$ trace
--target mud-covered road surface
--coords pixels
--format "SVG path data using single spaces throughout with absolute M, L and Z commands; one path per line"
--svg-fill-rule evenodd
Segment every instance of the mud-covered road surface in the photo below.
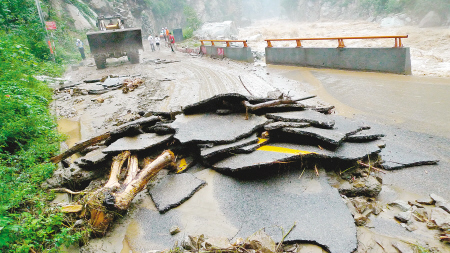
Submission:
M 92 58 L 87 58 L 80 67 L 75 67 L 67 72 L 65 78 L 72 83 L 79 83 L 85 80 L 99 79 L 108 75 L 120 75 L 139 76 L 145 82 L 133 91 L 123 95 L 121 88 L 99 95 L 88 95 L 72 96 L 62 93 L 57 95 L 53 107 L 60 120 L 60 130 L 70 135 L 69 146 L 81 139 L 85 139 L 102 133 L 137 117 L 140 112 L 159 111 L 178 111 L 181 107 L 207 98 L 217 94 L 232 92 L 264 97 L 269 93 L 279 91 L 294 96 L 318 95 L 318 98 L 307 100 L 309 105 L 336 105 L 335 113 L 351 117 L 362 117 L 373 122 L 375 127 L 385 130 L 388 136 L 401 136 L 405 142 L 439 158 L 441 162 L 436 166 L 416 167 L 388 173 L 384 178 L 384 186 L 379 198 L 387 201 L 425 197 L 432 192 L 450 200 L 449 172 L 450 162 L 448 155 L 450 151 L 449 128 L 446 124 L 449 115 L 446 110 L 449 101 L 443 101 L 449 87 L 445 79 L 417 79 L 387 74 L 340 71 L 278 66 L 266 66 L 262 61 L 252 64 L 212 58 L 178 52 L 173 53 L 166 47 L 162 46 L 160 50 L 152 53 L 149 46 L 145 40 L 145 51 L 141 53 L 141 62 L 132 66 L 125 57 L 117 59 L 107 59 L 107 69 L 97 70 Z M 104 238 L 92 240 L 81 252 L 139 252 L 143 247 L 145 230 L 136 219 L 140 219 L 138 210 L 156 211 L 155 205 L 145 191 L 138 195 L 126 217 L 118 221 Z M 421 238 L 421 232 L 411 233 L 402 230 L 402 234 L 398 234 L 389 227 L 383 225 L 383 219 L 379 218 L 376 230 L 365 228 L 358 228 L 358 238 L 364 246 L 357 252 L 365 252 L 369 244 L 377 240 L 389 240 L 393 238 Z M 202 215 L 202 219 L 216 220 L 218 227 L 210 228 L 213 232 L 230 229 L 219 212 Z M 194 200 L 186 202 L 183 210 L 193 217 L 197 217 L 199 209 Z M 428 71 L 428 67 L 415 72 L 415 76 L 424 75 L 445 77 L 448 75 Z M 448 246 L 443 246 L 434 238 L 424 240 L 431 245 L 443 250 L 449 250 Z M 204 192 L 196 198 L 206 198 L 213 207 L 215 200 L 211 194 Z M 424 49 L 412 50 L 412 55 L 434 55 Z M 413 64 L 434 64 L 434 60 L 426 61 L 420 58 L 413 59 Z M 428 88 L 438 90 L 427 90 L 423 80 L 431 82 Z M 310 24 L 312 30 L 323 26 Z M 72 248 L 68 251 L 80 252 L 80 248 Z M 439 68 L 445 69 L 445 63 L 438 63 Z M 393 33 L 398 34 L 408 30 L 398 30 Z M 343 36 L 351 36 L 354 34 L 339 34 Z M 369 252 L 384 252 L 380 249 Z M 417 94 L 417 90 L 426 89 Z M 382 94 L 385 89 L 389 94 Z M 269 35 L 271 30 L 265 30 Z

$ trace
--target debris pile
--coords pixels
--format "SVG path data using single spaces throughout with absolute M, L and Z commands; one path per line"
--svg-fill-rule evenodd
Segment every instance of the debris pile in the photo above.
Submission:
M 368 222 L 370 214 L 377 215 L 383 210 L 376 199 L 381 190 L 383 169 L 393 169 L 424 164 L 436 164 L 436 160 L 428 157 L 406 158 L 410 150 L 390 148 L 391 144 L 382 140 L 383 134 L 372 130 L 363 122 L 325 113 L 331 111 L 331 107 L 309 107 L 302 104 L 302 100 L 311 98 L 294 98 L 282 95 L 276 99 L 258 98 L 232 93 L 218 95 L 185 107 L 179 113 L 148 112 L 141 118 L 122 125 L 111 131 L 77 144 L 51 161 L 57 163 L 78 152 L 84 152 L 84 156 L 79 158 L 72 164 L 66 160 L 67 166 L 60 169 L 43 185 L 48 188 L 68 188 L 66 192 L 80 190 L 84 193 L 74 203 L 83 207 L 70 212 L 78 218 L 82 218 L 100 234 L 104 234 L 114 217 L 113 213 L 126 210 L 136 194 L 148 184 L 148 191 L 160 213 L 166 213 L 183 203 L 208 183 L 187 170 L 199 164 L 228 176 L 215 178 L 214 185 L 219 186 L 232 183 L 238 190 L 243 187 L 251 192 L 252 185 L 267 185 L 271 182 L 292 182 L 287 178 L 283 178 L 284 171 L 294 170 L 297 178 L 308 184 L 320 185 L 320 191 L 296 193 L 290 197 L 284 192 L 271 192 L 272 201 L 283 201 L 273 206 L 313 212 L 315 216 L 302 221 L 302 229 L 296 229 L 287 237 L 291 241 L 313 241 L 333 252 L 352 252 L 357 246 L 355 225 L 362 226 Z M 250 193 L 241 197 L 232 195 L 242 193 L 224 190 L 224 198 L 250 205 L 259 205 Z M 341 201 L 337 192 L 327 185 L 326 180 L 320 179 L 327 171 L 335 171 L 339 177 L 336 187 L 344 197 L 345 203 Z M 339 228 L 339 232 L 327 227 L 321 227 L 313 222 L 317 219 L 329 220 Z M 334 210 L 323 210 L 320 205 L 334 205 Z M 241 204 L 237 204 L 227 211 L 232 215 Z M 332 238 L 323 234 L 326 229 L 335 234 Z M 202 239 L 202 247 L 209 250 L 207 240 Z M 245 227 L 238 232 L 244 234 L 253 227 Z M 106 167 L 112 168 L 106 183 Z M 244 180 L 260 180 L 264 180 L 248 184 Z M 443 235 L 442 240 L 448 240 L 448 231 Z M 305 173 L 305 169 L 311 169 L 315 174 Z M 448 207 L 448 202 L 441 201 L 441 206 Z M 404 220 L 407 215 L 400 215 L 397 219 Z M 121 168 L 128 158 L 128 166 Z M 271 216 L 269 222 L 278 222 Z M 155 158 L 160 154 L 167 158 Z M 281 243 L 284 238 L 276 238 Z M 318 181 L 309 176 L 315 175 Z M 274 213 L 282 211 L 275 208 Z M 287 203 L 281 199 L 290 199 Z M 272 206 L 264 206 L 269 210 Z M 84 151 L 90 146 L 89 152 Z
M 107 93 L 109 91 L 118 89 L 123 88 L 125 93 L 133 90 L 145 81 L 143 79 L 136 76 L 118 76 L 110 75 L 101 78 L 101 79 L 84 80 L 82 83 L 68 83 L 62 85 L 54 91 L 58 98 L 62 96 L 91 95 Z

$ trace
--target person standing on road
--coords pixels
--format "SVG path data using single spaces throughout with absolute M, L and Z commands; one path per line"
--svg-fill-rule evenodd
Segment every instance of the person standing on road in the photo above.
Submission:
M 83 44 L 81 40 L 79 39 L 77 39 L 76 44 L 76 45 L 78 48 L 80 53 L 83 60 L 85 59 L 85 56 Z
M 153 52 L 155 51 L 154 40 L 153 36 L 150 34 L 148 38 L 148 42 L 149 41 L 152 52 Z
M 166 40 L 167 42 L 166 34 L 166 30 L 167 29 L 163 28 L 161 30 L 161 34 L 163 37 L 165 42 Z
M 173 35 L 170 33 L 169 34 L 169 41 L 170 47 L 173 53 L 174 51 L 175 53 L 174 49 L 175 45 L 174 42 L 175 44 L 175 39 Z
M 168 42 L 170 42 L 169 36 L 170 34 L 169 30 L 166 28 L 168 27 L 165 28 L 166 40 Z
M 155 40 L 156 46 L 158 49 L 159 51 L 160 49 L 160 39 L 157 34 L 156 36 L 155 34 Z

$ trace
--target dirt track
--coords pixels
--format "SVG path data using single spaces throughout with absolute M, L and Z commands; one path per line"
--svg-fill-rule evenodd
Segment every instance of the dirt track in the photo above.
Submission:
M 297 96 L 306 96 L 308 88 L 306 85 L 274 75 L 269 75 L 261 64 L 253 64 L 236 62 L 225 59 L 214 59 L 179 52 L 173 53 L 166 47 L 161 47 L 161 51 L 151 52 L 149 45 L 145 44 L 145 51 L 141 53 L 141 63 L 133 65 L 129 63 L 126 57 L 107 59 L 107 69 L 97 70 L 92 58 L 85 59 L 84 65 L 75 70 L 67 71 L 65 78 L 74 83 L 80 83 L 84 80 L 99 79 L 108 75 L 139 75 L 145 80 L 144 84 L 134 91 L 124 95 L 120 89 L 111 91 L 101 95 L 69 96 L 56 100 L 56 111 L 59 117 L 71 118 L 75 121 L 79 120 L 81 127 L 81 134 L 83 139 L 102 132 L 111 127 L 129 119 L 141 111 L 174 111 L 185 105 L 194 103 L 220 93 L 238 93 L 250 95 L 246 88 L 255 96 L 266 97 L 268 92 L 277 90 Z M 105 101 L 101 104 L 95 100 L 100 97 Z M 307 103 L 318 103 L 318 99 L 313 99 Z M 155 59 L 160 59 L 164 63 L 156 64 Z

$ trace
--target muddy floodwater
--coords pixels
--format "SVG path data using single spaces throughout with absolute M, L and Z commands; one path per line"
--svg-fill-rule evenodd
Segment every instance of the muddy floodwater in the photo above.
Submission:
M 450 78 L 443 78 L 416 76 L 408 76 L 391 74 L 347 71 L 324 69 L 316 69 L 299 67 L 279 66 L 270 65 L 267 70 L 280 73 L 286 77 L 312 86 L 311 92 L 316 94 L 325 101 L 336 106 L 337 113 L 351 118 L 356 114 L 380 123 L 392 125 L 414 131 L 450 138 L 450 114 L 448 110 L 450 106 L 450 100 L 448 96 L 450 92 Z

